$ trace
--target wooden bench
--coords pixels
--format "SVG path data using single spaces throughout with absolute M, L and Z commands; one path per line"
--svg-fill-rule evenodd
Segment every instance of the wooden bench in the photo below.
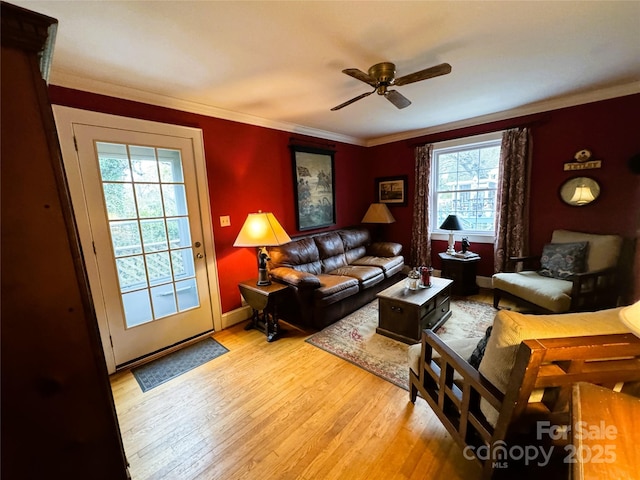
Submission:
M 572 385 L 577 382 L 588 382 L 611 388 L 640 381 L 640 339 L 632 334 L 604 335 L 526 340 L 520 344 L 506 391 L 503 393 L 444 342 L 433 331 L 425 330 L 422 335 L 422 347 L 418 372 L 410 371 L 410 398 L 414 404 L 418 394 L 424 398 L 456 441 L 464 450 L 465 458 L 475 458 L 483 467 L 483 479 L 488 479 L 498 473 L 504 473 L 509 478 L 515 478 L 513 470 L 518 468 L 509 456 L 509 447 L 517 445 L 533 445 L 542 446 L 541 441 L 551 444 L 550 439 L 536 439 L 536 421 L 543 420 L 549 425 L 569 425 L 569 409 Z M 489 405 L 498 412 L 497 421 L 491 423 L 485 415 Z M 568 465 L 549 465 L 568 472 Z M 561 444 L 556 446 L 555 451 L 562 452 Z M 525 465 L 527 472 L 532 472 L 531 465 Z M 536 399 L 532 401 L 532 393 L 536 393 Z

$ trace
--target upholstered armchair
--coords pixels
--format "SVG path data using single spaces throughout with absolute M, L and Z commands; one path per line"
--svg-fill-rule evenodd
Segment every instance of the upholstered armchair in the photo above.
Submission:
M 509 271 L 495 274 L 492 279 L 494 294 L 494 305 L 497 309 L 501 298 L 507 298 L 534 312 L 543 313 L 560 313 L 602 309 L 616 306 L 619 297 L 620 277 L 618 265 L 623 242 L 623 237 L 616 235 L 601 235 L 563 230 L 555 230 L 550 244 L 546 244 L 540 257 L 511 257 Z M 533 270 L 532 265 L 539 263 L 540 269 Z

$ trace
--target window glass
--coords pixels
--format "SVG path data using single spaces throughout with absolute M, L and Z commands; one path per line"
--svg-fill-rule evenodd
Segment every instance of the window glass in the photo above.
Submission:
M 471 139 L 467 142 L 461 140 L 454 146 L 440 146 L 436 144 L 433 151 L 431 184 L 432 231 L 437 231 L 448 215 L 456 215 L 461 223 L 465 233 L 493 235 L 494 231 L 501 142 L 498 134 L 495 139 L 483 141 Z

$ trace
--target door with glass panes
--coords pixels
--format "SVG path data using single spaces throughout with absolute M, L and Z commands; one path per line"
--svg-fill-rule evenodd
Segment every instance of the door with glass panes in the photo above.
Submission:
M 95 126 L 74 124 L 73 128 L 99 276 L 101 289 L 116 365 L 128 362 L 212 329 L 213 322 L 203 241 L 201 214 L 198 196 L 192 139 Z

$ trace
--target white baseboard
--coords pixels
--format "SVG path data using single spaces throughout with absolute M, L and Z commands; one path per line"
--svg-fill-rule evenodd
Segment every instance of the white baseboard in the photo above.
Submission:
M 252 308 L 246 305 L 239 308 L 222 314 L 222 329 L 228 328 L 239 323 L 246 321 L 251 318 L 252 312 Z

